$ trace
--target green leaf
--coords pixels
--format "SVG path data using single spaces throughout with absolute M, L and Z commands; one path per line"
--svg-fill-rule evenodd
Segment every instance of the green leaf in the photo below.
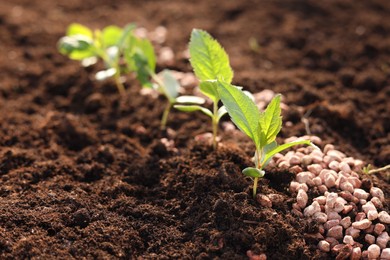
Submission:
M 58 43 L 58 48 L 61 54 L 66 55 L 70 58 L 74 60 L 82 60 L 86 58 L 92 57 L 96 55 L 92 40 L 89 38 L 82 35 L 75 35 L 71 36 L 66 36 L 61 38 Z
M 255 178 L 262 178 L 265 174 L 266 173 L 262 170 L 257 169 L 257 168 L 252 167 L 249 167 L 245 168 L 242 172 L 244 175 Z
M 220 99 L 218 92 L 218 84 L 217 80 L 209 80 L 205 81 L 202 81 L 200 84 L 200 89 L 203 94 L 208 97 L 214 102 L 218 102 Z
M 162 76 L 162 78 L 163 86 L 160 86 L 164 88 L 164 90 L 163 91 L 169 100 L 173 103 L 178 95 L 178 91 L 180 87 L 180 85 L 179 83 L 169 70 L 166 69 L 161 72 Z
M 261 114 L 259 122 L 260 126 L 259 129 L 263 133 L 258 133 L 263 136 L 261 144 L 261 146 L 263 146 L 270 143 L 274 141 L 281 128 L 282 124 L 281 112 L 280 103 L 280 95 L 276 95 L 267 107 L 264 113 Z
M 259 142 L 258 131 L 260 114 L 257 107 L 253 101 L 241 90 L 234 86 L 223 82 L 219 82 L 218 89 L 219 94 L 221 99 L 233 122 L 238 128 L 252 139 L 258 148 Z
M 275 149 L 278 145 L 276 141 L 274 141 L 264 146 L 263 150 L 264 154 L 266 154 Z
M 254 102 L 255 102 L 255 98 L 251 92 L 244 90 L 243 89 L 244 94 L 245 94 Z M 241 87 L 237 87 L 241 89 L 243 88 Z
M 66 35 L 68 36 L 81 35 L 88 38 L 92 40 L 93 38 L 93 34 L 91 30 L 89 28 L 78 23 L 73 23 L 68 26 Z
M 264 146 L 263 150 L 263 154 L 265 155 L 276 148 L 277 148 L 278 145 L 276 141 L 274 141 Z M 272 157 L 270 158 L 266 161 L 262 161 L 261 164 L 262 164 L 262 168 L 266 167 L 272 158 Z M 263 157 L 262 159 L 264 159 Z
M 135 63 L 134 56 L 136 52 L 136 47 L 138 40 L 133 34 L 131 34 L 127 37 L 129 38 L 123 43 L 124 45 L 123 49 L 124 57 L 127 67 L 129 71 L 136 72 L 137 68 Z
M 190 61 L 196 75 L 201 81 L 221 79 L 227 83 L 231 83 L 233 76 L 233 72 L 231 68 L 229 63 L 229 59 L 227 54 L 218 42 L 214 39 L 205 31 L 197 29 L 193 29 L 189 45 L 189 49 L 191 58 Z
M 226 114 L 228 113 L 225 106 L 222 106 L 218 109 L 217 114 L 217 122 L 219 122 L 222 117 Z
M 209 116 L 209 117 L 213 117 L 213 113 L 208 109 L 197 105 L 174 105 L 174 109 L 175 108 L 181 111 L 187 112 L 191 112 L 200 111 Z
M 122 51 L 122 50 L 128 48 L 126 47 L 131 47 L 130 42 L 133 37 L 134 37 L 132 33 L 136 26 L 135 24 L 129 24 L 127 25 L 126 25 L 122 32 L 122 34 L 117 44 L 118 48 Z M 131 53 L 131 50 L 130 51 Z
M 184 95 L 176 98 L 176 103 L 185 104 L 185 103 L 196 104 L 200 105 L 205 103 L 205 99 L 201 97 L 196 96 L 192 96 Z
M 111 25 L 104 28 L 101 34 L 101 40 L 103 49 L 104 48 L 108 48 L 108 47 L 117 45 L 118 43 L 121 38 L 123 31 L 120 27 L 114 26 Z
M 143 58 L 146 62 L 148 66 L 148 67 L 151 71 L 155 71 L 156 63 L 156 58 L 153 45 L 152 44 L 148 39 L 138 39 L 136 47 L 136 53 L 143 57 Z
M 269 161 L 274 155 L 287 149 L 293 146 L 305 144 L 308 145 L 312 145 L 312 143 L 308 140 L 298 140 L 300 141 L 295 141 L 281 145 L 276 147 L 270 151 L 267 152 L 262 161 L 265 162 Z
M 153 85 L 150 81 L 150 74 L 151 76 L 147 63 L 148 63 L 144 56 L 138 53 L 135 53 L 133 57 L 134 58 L 135 66 L 135 71 L 137 75 L 137 79 L 139 80 L 143 87 L 151 88 L 154 86 Z
M 134 41 L 130 44 L 134 44 L 133 52 L 128 55 L 126 59 L 131 71 L 135 71 L 137 74 L 137 78 L 141 83 L 145 87 L 152 87 L 152 83 L 150 81 L 150 77 L 153 72 L 154 74 L 156 63 L 156 58 L 153 47 L 150 41 L 146 39 L 142 39 L 134 38 Z

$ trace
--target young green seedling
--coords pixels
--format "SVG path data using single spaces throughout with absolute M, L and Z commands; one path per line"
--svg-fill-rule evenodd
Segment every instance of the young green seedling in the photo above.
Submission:
M 274 155 L 286 149 L 296 145 L 300 145 L 304 144 L 309 145 L 313 145 L 310 141 L 306 140 L 295 141 L 281 145 L 278 145 L 275 140 L 277 135 L 281 129 L 282 123 L 280 103 L 280 94 L 274 97 L 264 112 L 260 112 L 255 104 L 240 88 L 224 82 L 218 82 L 218 89 L 219 95 L 231 118 L 235 125 L 250 138 L 251 138 L 255 145 L 254 163 L 256 167 L 247 167 L 242 171 L 244 175 L 252 177 L 254 181 L 253 188 L 253 196 L 256 196 L 258 180 L 265 175 L 264 167 L 268 164 Z
M 118 90 L 122 95 L 125 91 L 125 89 L 120 77 L 121 77 L 122 69 L 120 62 L 125 50 L 128 45 L 129 37 L 132 33 L 135 26 L 132 24 L 128 25 L 123 29 L 116 26 L 108 26 L 101 30 L 97 30 L 93 31 L 87 27 L 77 23 L 73 23 L 68 27 L 66 35 L 59 40 L 58 46 L 59 52 L 74 60 L 80 60 L 83 66 L 88 66 L 94 64 L 100 58 L 105 62 L 106 69 L 96 73 L 96 79 L 101 80 L 111 77 L 114 77 Z
M 230 66 L 228 55 L 217 41 L 208 33 L 202 30 L 194 29 L 192 32 L 189 45 L 190 57 L 191 55 L 190 62 L 196 75 L 200 82 L 200 91 L 206 96 L 212 100 L 213 104 L 213 109 L 212 111 L 204 107 L 197 105 L 192 105 L 188 106 L 182 105 L 175 105 L 174 107 L 182 111 L 189 112 L 200 111 L 209 116 L 212 120 L 213 140 L 213 146 L 215 150 L 217 147 L 217 138 L 218 124 L 221 118 L 226 112 L 225 107 L 218 107 L 218 103 L 220 99 L 217 89 L 217 81 L 222 81 L 227 83 L 231 83 L 233 76 L 233 72 Z
M 169 113 L 173 105 L 178 104 L 185 104 L 202 105 L 205 101 L 205 99 L 200 97 L 194 96 L 188 96 L 184 95 L 179 97 L 179 92 L 180 85 L 176 79 L 169 70 L 165 70 L 161 72 L 161 81 L 159 77 L 153 77 L 157 84 L 156 89 L 165 96 L 167 100 L 167 104 L 164 110 L 161 122 L 161 129 L 163 130 L 165 129 Z
M 179 96 L 179 92 L 180 84 L 168 69 L 161 72 L 161 75 L 157 75 L 155 71 L 156 67 L 156 57 L 153 46 L 148 39 L 142 39 L 138 38 L 133 35 L 130 35 L 129 42 L 125 54 L 125 58 L 129 71 L 133 71 L 137 74 L 137 78 L 144 88 L 153 88 L 165 96 L 167 100 L 167 104 L 164 110 L 161 121 L 161 129 L 165 129 L 169 113 L 174 104 L 192 104 L 201 105 L 206 101 L 203 98 L 194 96 Z M 152 78 L 156 85 L 151 80 Z

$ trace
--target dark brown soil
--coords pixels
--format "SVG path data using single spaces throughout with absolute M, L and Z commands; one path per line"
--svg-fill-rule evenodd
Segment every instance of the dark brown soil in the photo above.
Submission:
M 250 195 L 250 181 L 242 177 L 241 169 L 248 165 L 253 151 L 248 139 L 221 131 L 222 145 L 216 153 L 207 144 L 194 142 L 194 136 L 209 131 L 209 122 L 204 116 L 172 112 L 169 125 L 173 130 L 168 134 L 159 130 L 159 121 L 164 103 L 139 95 L 140 86 L 130 77 L 127 82 L 128 93 L 120 98 L 112 82 L 100 83 L 91 78 L 100 65 L 88 70 L 58 54 L 56 44 L 70 22 L 80 22 L 96 29 L 111 24 L 123 25 L 134 21 L 150 30 L 162 24 L 169 30 L 166 44 L 176 52 L 176 61 L 170 68 L 186 72 L 191 68 L 183 55 L 192 27 L 206 29 L 220 41 L 230 55 L 236 83 L 254 92 L 267 89 L 282 93 L 290 109 L 284 112 L 285 122 L 290 121 L 281 133 L 280 138 L 306 134 L 303 116 L 307 116 L 311 132 L 349 155 L 378 166 L 390 164 L 390 1 L 358 1 L 353 0 L 325 1 L 124 1 L 84 0 L 51 1 L 1 0 L 0 5 L 0 172 L 0 259 L 26 258 L 59 259 L 82 258 L 208 259 L 245 259 L 248 249 L 256 254 L 265 253 L 269 259 L 326 259 L 332 257 L 316 251 L 316 240 L 310 237 L 310 225 L 290 213 L 293 198 L 286 188 L 293 175 L 277 171 L 261 182 L 259 193 L 281 195 L 281 201 L 271 209 L 261 207 Z M 388 172 L 369 177 L 390 196 Z M 160 138 L 173 139 L 178 151 L 168 151 Z M 256 53 L 248 45 L 249 38 L 256 38 L 260 47 Z

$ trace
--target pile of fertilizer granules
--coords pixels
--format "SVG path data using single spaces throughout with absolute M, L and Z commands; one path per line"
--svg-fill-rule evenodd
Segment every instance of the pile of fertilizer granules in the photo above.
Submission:
M 302 147 L 284 154 L 277 154 L 270 163 L 275 166 L 287 168 L 296 174 L 295 180 L 290 183 L 290 191 L 296 193 L 296 201 L 293 205 L 292 212 L 299 217 L 318 223 L 318 232 L 315 236 L 319 238 L 318 248 L 325 252 L 329 252 L 338 259 L 390 259 L 390 248 L 388 248 L 390 216 L 384 207 L 385 198 L 382 190 L 369 184 L 363 183 L 357 172 L 361 172 L 363 161 L 348 157 L 343 153 L 335 149 L 333 145 L 327 143 L 322 151 L 313 147 Z M 309 140 L 318 145 L 322 145 L 322 140 L 314 136 L 301 137 Z M 297 140 L 299 138 L 291 137 L 286 142 Z M 316 197 L 310 196 L 317 193 Z

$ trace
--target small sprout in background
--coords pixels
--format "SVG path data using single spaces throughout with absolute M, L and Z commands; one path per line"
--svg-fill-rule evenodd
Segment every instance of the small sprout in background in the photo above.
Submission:
M 148 39 L 144 38 L 139 38 L 134 35 L 130 35 L 128 44 L 125 50 L 124 56 L 127 66 L 128 70 L 137 74 L 137 78 L 144 88 L 153 88 L 153 84 L 150 80 L 150 78 L 156 78 L 156 72 L 155 74 L 156 64 L 156 57 L 153 45 Z
M 135 27 L 135 24 L 129 24 L 123 29 L 116 26 L 108 26 L 101 30 L 97 30 L 93 31 L 87 27 L 77 23 L 72 23 L 67 29 L 66 35 L 59 40 L 58 46 L 59 52 L 74 60 L 80 60 L 83 66 L 89 66 L 97 62 L 99 58 L 103 60 L 106 66 L 106 69 L 98 72 L 95 76 L 97 80 L 103 80 L 107 78 L 114 77 L 118 91 L 122 94 L 126 91 L 120 77 L 122 72 L 121 60 L 127 48 L 129 36 Z
M 161 130 L 165 130 L 169 114 L 171 109 L 174 104 L 189 104 L 200 105 L 205 103 L 205 99 L 200 97 L 194 96 L 188 96 L 184 95 L 179 97 L 179 90 L 180 86 L 179 83 L 169 70 L 163 70 L 157 77 L 155 76 L 153 77 L 157 84 L 156 89 L 165 96 L 167 100 L 167 104 L 164 110 L 163 115 L 161 121 Z
M 134 71 L 136 74 L 138 79 L 144 88 L 152 88 L 164 95 L 167 100 L 167 104 L 164 110 L 161 121 L 161 129 L 165 130 L 170 110 L 174 104 L 202 104 L 206 101 L 203 98 L 194 96 L 179 96 L 179 92 L 180 84 L 168 69 L 161 72 L 161 75 L 157 75 L 155 71 L 156 67 L 156 55 L 152 43 L 147 39 L 141 39 L 131 35 L 130 38 L 128 47 L 125 53 L 125 59 L 127 63 L 129 71 Z M 152 78 L 156 85 L 151 80 Z
M 252 51 L 258 54 L 260 53 L 261 49 L 261 48 L 256 38 L 254 37 L 250 37 L 248 41 L 249 46 Z
M 196 75 L 200 82 L 200 91 L 206 96 L 212 100 L 213 104 L 213 109 L 212 111 L 204 107 L 197 105 L 175 105 L 174 107 L 182 111 L 189 112 L 200 111 L 209 116 L 212 120 L 213 140 L 213 146 L 215 150 L 217 147 L 217 140 L 218 124 L 222 116 L 226 114 L 226 110 L 224 106 L 220 107 L 218 105 L 220 98 L 217 89 L 218 81 L 222 81 L 230 84 L 233 78 L 233 72 L 230 66 L 228 55 L 217 41 L 208 33 L 202 30 L 194 29 L 192 32 L 189 45 L 190 57 L 191 55 L 190 62 Z
M 379 172 L 388 170 L 390 169 L 390 165 L 385 166 L 377 169 L 372 169 L 372 165 L 370 164 L 365 167 L 363 167 L 362 172 L 365 174 L 369 175 L 374 174 Z
M 278 145 L 275 140 L 277 135 L 281 129 L 282 123 L 280 103 L 280 95 L 275 96 L 271 101 L 264 112 L 260 112 L 253 100 L 246 95 L 241 89 L 225 82 L 218 82 L 218 91 L 221 99 L 234 124 L 254 142 L 256 148 L 253 160 L 254 160 L 255 167 L 249 167 L 243 170 L 243 174 L 253 178 L 254 182 L 253 189 L 253 196 L 256 196 L 258 180 L 265 175 L 264 169 L 270 161 L 274 155 L 284 150 L 296 145 L 300 145 L 304 144 L 309 145 L 314 145 L 308 140 L 301 140 L 288 143 L 282 145 Z

